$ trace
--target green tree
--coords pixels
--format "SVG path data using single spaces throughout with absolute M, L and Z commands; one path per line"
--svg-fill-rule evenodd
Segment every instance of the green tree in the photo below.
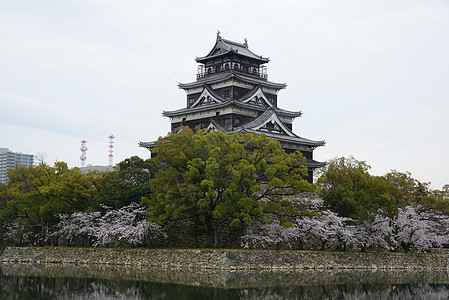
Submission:
M 48 184 L 39 188 L 39 192 L 47 199 L 47 204 L 40 208 L 42 212 L 55 213 L 65 213 L 69 214 L 74 212 L 87 211 L 92 211 L 93 199 L 97 191 L 96 187 L 98 184 L 98 174 L 94 172 L 84 174 L 77 168 L 69 169 L 65 162 L 56 162 L 53 169 L 55 174 L 53 180 Z
M 370 166 L 363 161 L 359 161 L 351 157 L 347 158 L 341 157 L 329 161 L 324 169 L 322 174 L 318 180 L 318 184 L 321 188 L 321 194 L 326 205 L 335 212 L 344 217 L 349 217 L 360 221 L 371 220 L 379 213 L 391 218 L 397 215 L 398 205 L 402 196 L 401 191 L 392 183 L 388 181 L 385 177 L 373 176 L 368 173 Z
M 441 190 L 431 188 L 431 182 L 422 182 L 412 177 L 410 172 L 401 173 L 395 170 L 393 170 L 385 175 L 385 178 L 396 185 L 400 189 L 403 194 L 403 199 L 400 206 L 404 207 L 411 205 L 417 207 L 419 206 L 421 210 L 430 210 L 435 209 L 446 214 L 449 214 L 449 185 L 444 185 Z
M 399 188 L 403 195 L 400 204 L 401 207 L 405 207 L 409 205 L 414 205 L 418 204 L 425 205 L 434 202 L 432 198 L 432 192 L 430 188 L 430 182 L 422 182 L 412 177 L 410 172 L 401 173 L 395 170 L 391 170 L 390 172 L 384 175 L 385 178 Z
M 93 194 L 95 194 L 96 178 L 93 174 L 82 174 L 78 168 L 69 169 L 65 162 L 56 162 L 53 168 L 43 163 L 37 166 L 27 167 L 19 166 L 14 169 L 9 170 L 8 174 L 10 181 L 1 192 L 2 205 L 0 213 L 0 218 L 5 226 L 16 225 L 15 243 L 42 244 L 49 237 L 53 226 L 59 222 L 59 214 L 91 210 Z
M 152 159 L 144 160 L 136 156 L 132 156 L 134 157 L 128 158 L 116 165 L 114 171 L 110 172 L 104 172 L 99 179 L 98 188 L 98 192 L 95 197 L 96 209 L 100 209 L 100 205 L 105 205 L 114 209 L 118 209 L 122 207 L 127 206 L 134 202 L 136 203 L 140 203 L 142 197 L 150 197 L 151 193 L 151 187 L 149 181 L 154 175 L 157 169 Z
M 441 190 L 436 189 L 431 192 L 432 197 L 435 199 L 435 204 L 434 208 L 435 208 L 444 213 L 448 215 L 449 215 L 449 184 L 445 184 Z
M 300 152 L 286 154 L 280 146 L 279 142 L 263 135 L 234 133 L 230 136 L 222 131 L 211 132 L 197 129 L 196 133 L 185 127 L 181 132 L 159 139 L 154 150 L 156 162 L 161 169 L 150 182 L 154 191 L 153 198 L 144 200 L 151 219 L 162 223 L 171 218 L 184 218 L 192 220 L 196 229 L 204 223 L 209 245 L 220 246 L 218 231 L 223 222 L 228 222 L 231 228 L 240 228 L 241 232 L 256 218 L 268 220 L 276 215 L 286 224 L 286 216 L 297 213 L 291 206 L 285 196 L 298 194 L 298 192 L 314 190 L 315 186 L 305 181 L 307 170 L 304 164 L 305 160 Z

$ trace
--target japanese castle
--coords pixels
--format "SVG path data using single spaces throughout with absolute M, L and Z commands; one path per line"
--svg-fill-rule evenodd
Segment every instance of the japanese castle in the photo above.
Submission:
M 169 111 L 163 111 L 162 115 L 171 119 L 171 132 L 175 133 L 182 127 L 188 126 L 192 129 L 196 127 L 214 130 L 223 130 L 230 134 L 235 132 L 264 134 L 279 141 L 283 149 L 288 153 L 298 150 L 305 156 L 308 173 L 308 180 L 312 182 L 314 169 L 324 166 L 324 163 L 313 160 L 313 151 L 316 147 L 325 145 L 325 141 L 316 141 L 299 136 L 292 132 L 292 124 L 294 119 L 302 115 L 302 111 L 288 111 L 278 107 L 278 92 L 286 88 L 286 84 L 272 82 L 268 80 L 266 65 L 269 61 L 269 58 L 257 55 L 249 49 L 246 39 L 242 44 L 222 38 L 218 32 L 215 44 L 210 52 L 205 56 L 195 58 L 199 64 L 195 82 L 187 83 L 179 83 L 178 87 L 185 90 L 187 97 L 185 107 L 177 110 Z M 144 147 L 150 150 L 155 147 L 155 142 L 140 142 L 140 147 Z

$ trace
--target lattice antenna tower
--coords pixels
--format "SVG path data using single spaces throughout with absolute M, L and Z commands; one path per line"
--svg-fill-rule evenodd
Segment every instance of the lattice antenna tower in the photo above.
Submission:
M 112 133 L 109 137 L 109 156 L 108 154 L 109 167 L 112 167 L 113 165 L 113 160 L 114 144 L 113 146 L 114 142 L 115 135 L 114 137 Z
M 87 141 L 85 140 L 81 140 L 81 148 L 80 146 L 81 154 L 80 158 L 81 162 L 81 167 L 84 167 L 85 165 L 85 161 L 87 160 L 87 156 L 86 153 L 88 149 L 86 145 Z

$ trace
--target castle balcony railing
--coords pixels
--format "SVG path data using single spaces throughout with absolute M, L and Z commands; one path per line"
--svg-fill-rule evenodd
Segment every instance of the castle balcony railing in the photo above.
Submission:
M 268 76 L 266 72 L 266 67 L 257 68 L 245 67 L 222 68 L 204 68 L 204 66 L 199 66 L 197 74 L 197 80 L 199 80 L 208 77 L 215 77 L 227 73 L 236 73 L 251 77 L 258 78 L 258 79 L 267 80 Z

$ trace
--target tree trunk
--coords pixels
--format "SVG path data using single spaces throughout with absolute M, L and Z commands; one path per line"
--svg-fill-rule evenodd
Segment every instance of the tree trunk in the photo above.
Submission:
M 206 229 L 206 246 L 208 247 L 212 247 L 214 244 L 215 235 L 215 231 L 213 227 L 213 221 L 211 217 L 209 216 L 207 216 L 205 221 Z
M 215 248 L 219 248 L 220 247 L 219 230 L 219 224 L 220 224 L 218 220 L 217 220 L 213 223 L 215 223 L 214 238 L 214 246 Z

